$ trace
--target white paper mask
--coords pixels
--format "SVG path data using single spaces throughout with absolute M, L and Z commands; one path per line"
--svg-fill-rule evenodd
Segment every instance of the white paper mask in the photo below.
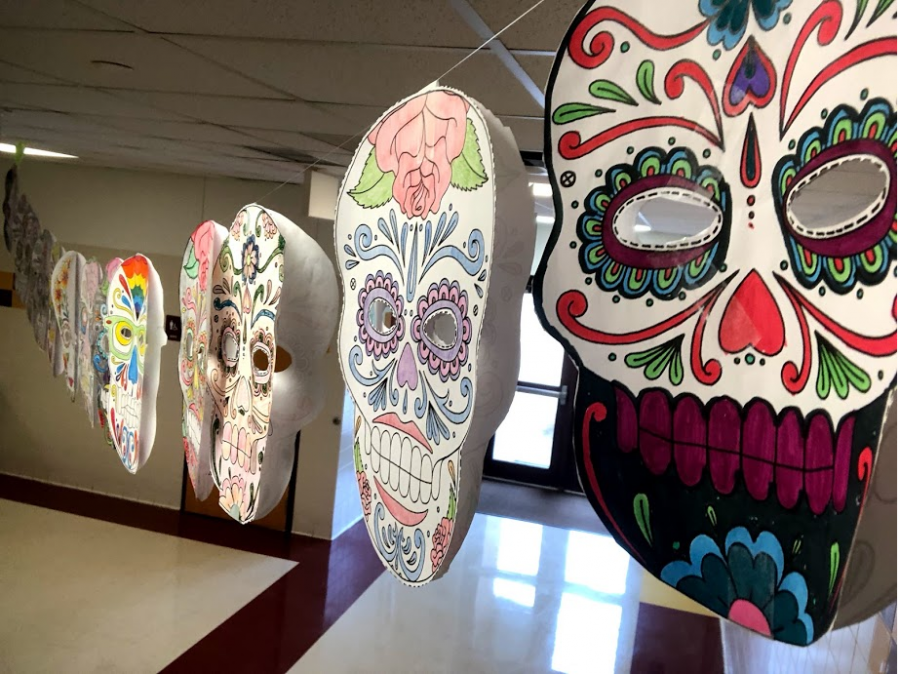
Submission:
M 222 246 L 213 272 L 212 333 L 208 363 L 208 384 L 214 400 L 213 478 L 220 492 L 219 506 L 242 524 L 263 517 L 279 502 L 290 479 L 296 433 L 324 406 L 324 390 L 318 367 L 334 332 L 337 309 L 337 289 L 332 265 L 317 243 L 280 213 L 252 204 L 239 211 Z
M 824 634 L 834 619 L 863 498 L 875 464 L 885 405 L 896 388 L 896 28 L 890 3 L 699 1 L 639 3 L 621 1 L 589 3 L 575 20 L 559 52 L 548 86 L 546 154 L 557 212 L 556 225 L 536 279 L 535 297 L 547 327 L 579 364 L 574 445 L 581 478 L 593 506 L 617 540 L 652 573 L 720 615 L 781 641 L 805 646 Z M 837 178 L 839 165 L 862 173 L 858 180 Z
M 210 469 L 212 438 L 212 399 L 207 384 L 207 356 L 209 351 L 212 286 L 212 273 L 224 240 L 229 233 L 225 228 L 212 221 L 206 221 L 197 227 L 190 237 L 184 253 L 180 275 L 180 309 L 182 326 L 178 365 L 179 381 L 183 396 L 182 432 L 184 453 L 192 485 L 197 498 L 203 501 L 209 494 L 213 485 Z
M 151 452 L 156 432 L 156 398 L 159 382 L 160 350 L 167 340 L 164 329 L 163 292 L 159 278 L 150 260 L 138 254 L 123 261 L 113 272 L 108 288 L 105 326 L 109 351 L 108 358 L 110 377 L 105 406 L 114 447 L 127 471 L 134 473 L 145 463 Z
M 533 207 L 511 134 L 461 93 L 440 87 L 421 92 L 386 111 L 358 148 L 340 191 L 334 238 L 345 298 L 338 343 L 343 376 L 364 423 L 357 425 L 354 453 L 362 506 L 372 543 L 390 573 L 407 584 L 424 584 L 444 572 L 464 536 L 477 500 L 484 449 L 510 404 L 518 365 L 518 319 L 534 238 Z M 495 200 L 503 189 L 518 202 L 496 225 L 517 225 L 495 230 Z M 509 321 L 496 322 L 505 312 L 485 309 L 495 282 L 508 303 Z M 496 175 L 488 125 L 492 128 L 503 160 L 502 185 Z M 485 362 L 479 342 L 483 325 L 497 349 L 488 349 L 495 362 Z M 492 263 L 496 237 L 498 251 L 509 256 L 508 270 Z
M 60 355 L 62 359 L 65 381 L 71 400 L 75 400 L 79 378 L 78 371 L 80 326 L 79 291 L 78 282 L 85 259 L 80 253 L 70 251 L 62 255 L 52 273 L 49 284 L 52 294 L 52 307 L 60 339 Z
M 94 345 L 102 329 L 102 321 L 100 315 L 95 312 L 95 300 L 103 274 L 102 266 L 94 259 L 82 265 L 78 288 L 79 317 L 78 324 L 78 362 L 77 366 L 79 385 L 82 401 L 92 428 L 97 417 L 97 404 L 98 398 L 96 384 L 97 373 L 93 360 Z
M 92 356 L 95 372 L 95 390 L 97 398 L 98 419 L 105 433 L 105 437 L 108 445 L 113 446 L 113 441 L 107 415 L 108 394 L 110 381 L 109 356 L 109 337 L 106 322 L 108 311 L 107 299 L 110 281 L 122 262 L 121 258 L 114 258 L 106 263 L 94 302 L 94 312 L 95 320 L 99 320 L 100 328 L 92 345 Z

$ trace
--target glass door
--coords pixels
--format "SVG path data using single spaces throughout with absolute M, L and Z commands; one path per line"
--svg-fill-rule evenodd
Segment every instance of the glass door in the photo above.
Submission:
M 572 452 L 572 423 L 571 404 L 577 372 L 560 345 L 542 327 L 535 312 L 529 281 L 528 292 L 523 300 L 521 319 L 521 359 L 516 393 L 509 412 L 493 438 L 487 452 L 484 470 L 485 476 L 573 491 L 581 491 L 575 470 Z

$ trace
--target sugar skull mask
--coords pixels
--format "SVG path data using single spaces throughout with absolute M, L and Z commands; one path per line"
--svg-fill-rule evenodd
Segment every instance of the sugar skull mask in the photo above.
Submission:
M 50 278 L 49 287 L 52 294 L 52 308 L 59 335 L 60 349 L 66 386 L 71 398 L 74 402 L 79 379 L 78 364 L 80 325 L 79 292 L 78 282 L 85 259 L 80 253 L 69 251 L 64 254 L 57 263 Z
M 97 416 L 96 370 L 93 361 L 93 347 L 102 329 L 102 323 L 99 316 L 95 314 L 95 300 L 103 273 L 101 265 L 95 260 L 84 262 L 81 268 L 78 287 L 78 305 L 79 311 L 78 328 L 77 367 L 79 383 L 78 387 L 81 394 L 84 407 L 92 427 Z
M 546 151 L 558 218 L 537 277 L 535 298 L 546 325 L 579 364 L 575 447 L 582 483 L 595 509 L 619 542 L 653 574 L 721 615 L 780 641 L 806 646 L 827 630 L 834 619 L 855 530 L 875 463 L 885 404 L 896 388 L 896 197 L 895 24 L 886 4 L 725 2 L 588 3 L 573 23 L 556 60 L 548 87 Z M 857 192 L 832 172 L 841 166 L 858 171 Z
M 264 516 L 279 502 L 290 479 L 296 433 L 320 411 L 325 399 L 318 365 L 334 332 L 337 308 L 337 289 L 332 265 L 316 242 L 281 214 L 252 203 L 240 211 L 231 226 L 212 270 L 212 316 L 208 384 L 214 401 L 212 476 L 220 493 L 219 506 L 242 524 Z
M 135 255 L 123 261 L 111 275 L 107 295 L 107 314 L 104 320 L 107 339 L 110 380 L 106 393 L 105 408 L 113 445 L 127 471 L 134 473 L 145 463 L 151 452 L 155 436 L 155 408 L 159 379 L 160 351 L 166 340 L 163 324 L 163 292 L 159 278 L 150 260 L 142 255 Z
M 211 276 L 223 242 L 228 233 L 225 228 L 212 221 L 206 221 L 197 227 L 191 235 L 184 253 L 180 275 L 180 305 L 182 328 L 179 356 L 179 382 L 183 396 L 182 434 L 184 451 L 192 486 L 198 498 L 202 500 L 208 496 L 213 484 L 210 472 L 212 406 L 207 381 L 207 361 L 210 333 Z
M 108 420 L 107 408 L 110 379 L 109 360 L 109 336 L 106 324 L 106 319 L 109 314 L 107 302 L 110 281 L 123 262 L 120 258 L 114 258 L 107 262 L 103 271 L 94 301 L 94 321 L 99 323 L 99 328 L 91 346 L 95 375 L 95 393 L 97 400 L 98 419 L 104 431 L 107 443 L 112 447 L 113 442 Z
M 492 251 L 495 246 L 494 200 L 499 195 L 486 113 L 460 93 L 434 87 L 398 104 L 380 119 L 357 150 L 340 192 L 335 226 L 336 248 L 344 299 L 338 345 L 343 374 L 358 414 L 354 453 L 363 512 L 374 547 L 391 574 L 407 584 L 424 584 L 444 572 L 465 534 L 477 498 L 485 445 L 509 407 L 518 365 L 517 335 L 504 332 L 511 324 L 515 333 L 534 240 L 534 229 L 523 225 L 533 218 L 533 207 L 511 134 L 491 118 L 503 164 L 502 193 L 518 198 L 509 218 L 518 227 L 504 227 L 500 247 L 508 254 L 509 266 L 497 279 Z M 479 355 L 479 341 L 485 321 L 492 323 L 503 313 L 487 314 L 485 305 L 496 282 L 516 316 L 498 326 L 505 350 L 487 365 Z

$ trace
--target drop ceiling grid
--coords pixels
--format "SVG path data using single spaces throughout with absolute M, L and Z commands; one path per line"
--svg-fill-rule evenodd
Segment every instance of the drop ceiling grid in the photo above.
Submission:
M 359 134 L 389 106 L 447 70 L 483 42 L 448 2 L 408 2 L 404 0 L 347 0 L 341 3 L 291 2 L 284 0 L 206 0 L 135 3 L 124 0 L 29 0 L 27 12 L 17 0 L 0 0 L 0 107 L 4 108 L 0 131 L 5 140 L 13 133 L 60 143 L 53 149 L 73 151 L 93 163 L 119 155 L 130 166 L 218 166 L 281 178 L 302 170 L 302 164 L 277 158 L 301 153 L 343 165 L 349 160 Z M 461 89 L 494 111 L 512 128 L 523 150 L 542 150 L 542 110 L 493 53 L 486 50 L 473 56 L 441 82 Z M 529 41 L 523 32 L 546 33 L 545 20 L 577 11 L 550 7 L 557 0 L 548 0 L 528 17 L 533 28 L 503 34 L 518 37 L 507 45 L 531 51 L 514 55 L 540 88 L 553 59 L 537 33 Z M 533 3 L 504 0 L 492 4 L 469 0 L 494 31 Z M 97 68 L 95 60 L 121 61 L 135 68 L 131 71 Z

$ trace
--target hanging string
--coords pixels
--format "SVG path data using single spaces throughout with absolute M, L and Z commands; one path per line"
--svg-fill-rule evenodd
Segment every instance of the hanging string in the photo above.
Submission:
M 314 167 L 342 149 L 351 142 L 362 137 L 368 129 L 367 125 L 311 164 L 307 165 L 303 169 L 292 175 L 265 194 L 253 202 L 258 203 L 267 198 L 288 184 L 293 182 Z M 506 31 L 546 1 L 538 0 L 538 1 L 468 54 L 438 77 L 429 82 L 436 83 L 443 79 L 488 45 Z

